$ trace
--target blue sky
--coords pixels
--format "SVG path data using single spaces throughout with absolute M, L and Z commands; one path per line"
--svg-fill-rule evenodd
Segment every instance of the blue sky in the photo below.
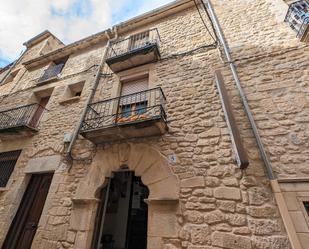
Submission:
M 0 67 L 3 67 L 9 64 L 10 62 L 11 61 L 5 58 L 6 57 L 2 58 L 0 56 Z
M 22 44 L 28 40 L 46 29 L 50 31 L 66 44 L 78 40 L 94 33 L 99 32 L 115 24 L 156 8 L 172 1 L 172 0 L 83 0 L 10 0 L 1 2 L 0 15 L 0 21 L 1 25 L 0 32 L 0 67 L 4 66 L 16 59 L 25 48 Z

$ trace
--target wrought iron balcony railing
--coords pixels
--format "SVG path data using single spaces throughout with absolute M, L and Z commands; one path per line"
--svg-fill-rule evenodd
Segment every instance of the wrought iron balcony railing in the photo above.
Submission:
M 301 39 L 301 41 L 309 41 L 309 0 L 300 0 L 290 4 L 287 14 L 285 18 L 285 22 L 287 22 L 292 29 L 297 33 L 297 37 Z
M 159 48 L 160 42 L 160 36 L 158 31 L 155 27 L 155 29 L 148 30 L 131 36 L 128 38 L 116 41 L 110 44 L 110 45 L 107 52 L 107 60 L 116 57 L 124 55 L 140 49 L 150 47 L 154 45 L 158 46 Z
M 36 129 L 38 125 L 42 115 L 45 109 L 44 107 L 40 105 L 35 103 L 36 104 L 31 104 L 23 106 L 18 107 L 13 109 L 2 111 L 0 113 L 0 131 L 6 130 L 7 129 L 21 127 L 25 126 L 34 129 Z
M 104 128 L 144 122 L 151 120 L 155 120 L 162 119 L 165 123 L 166 121 L 165 105 L 166 99 L 162 90 L 160 87 L 148 90 L 111 99 L 94 103 L 88 105 L 88 109 L 83 122 L 82 123 L 80 131 L 83 132 Z
M 56 77 L 58 77 L 58 76 L 61 72 L 65 64 L 64 63 L 60 63 L 60 64 L 55 65 L 51 67 L 50 67 L 44 71 L 44 73 L 40 79 L 39 77 L 38 83 L 39 83 L 52 79 Z

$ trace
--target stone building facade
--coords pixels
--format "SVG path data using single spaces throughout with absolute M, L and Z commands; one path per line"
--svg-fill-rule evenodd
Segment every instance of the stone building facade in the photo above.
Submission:
M 26 50 L 16 62 L 0 70 L 0 168 L 0 228 L 0 244 L 2 248 L 63 249 L 99 248 L 103 242 L 103 248 L 192 249 L 267 249 L 308 248 L 309 238 L 309 155 L 309 131 L 308 68 L 309 54 L 308 41 L 302 41 L 284 20 L 292 1 L 276 0 L 213 0 L 212 3 L 232 55 L 244 93 L 253 117 L 271 169 L 266 168 L 256 137 L 243 106 L 243 101 L 236 86 L 215 25 L 207 1 L 205 10 L 200 2 L 180 0 L 73 43 L 65 45 L 50 32 L 45 31 L 25 43 Z M 248 157 L 249 165 L 244 169 L 239 168 L 235 159 L 236 150 L 214 77 L 216 70 L 221 70 L 239 132 L 240 141 Z M 143 227 L 136 218 L 143 208 Z M 143 238 L 148 244 L 141 246 Z M 137 232 L 137 226 L 144 228 Z M 135 237 L 140 239 L 136 245 Z

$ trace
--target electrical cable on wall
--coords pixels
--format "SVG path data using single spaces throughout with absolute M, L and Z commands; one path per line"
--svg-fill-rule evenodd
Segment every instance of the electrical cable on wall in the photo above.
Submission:
M 37 87 L 37 85 L 35 85 L 30 87 L 29 87 L 25 89 L 22 89 L 14 92 L 12 91 L 16 88 L 15 87 L 10 90 L 10 92 L 4 95 L 0 96 L 1 100 L 0 99 L 0 104 L 8 97 L 12 95 L 12 94 L 16 94 L 21 92 L 30 90 Z M 88 68 L 84 70 L 73 74 L 67 75 L 60 79 L 60 80 L 64 80 L 78 75 L 84 73 L 88 71 L 94 67 L 98 67 L 98 65 L 93 65 Z M 30 81 L 30 82 L 32 81 L 36 82 L 38 78 L 36 79 Z
M 212 29 L 213 33 L 215 36 L 217 42 L 219 42 L 219 38 L 218 37 L 213 23 L 209 14 L 206 6 L 205 5 L 204 1 L 202 0 L 200 0 L 204 10 L 208 18 L 208 19 L 210 22 Z
M 215 43 L 217 43 L 217 39 L 215 39 L 213 35 L 211 33 L 208 27 L 207 26 L 207 25 L 204 20 L 201 13 L 195 0 L 193 0 L 199 15 L 201 20 L 202 21 L 205 28 Z

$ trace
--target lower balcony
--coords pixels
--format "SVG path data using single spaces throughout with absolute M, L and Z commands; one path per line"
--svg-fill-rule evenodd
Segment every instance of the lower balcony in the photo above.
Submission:
M 22 106 L 12 109 L 0 111 L 0 139 L 4 140 L 6 139 L 10 139 L 27 136 L 30 136 L 34 134 L 38 131 L 37 127 L 38 127 L 40 120 L 45 108 L 40 105 L 35 103 L 33 104 Z
M 104 143 L 129 139 L 161 135 L 165 133 L 167 129 L 165 107 L 166 100 L 163 92 L 161 88 L 156 88 L 111 99 L 90 104 L 80 129 L 80 134 L 91 141 L 96 144 Z

